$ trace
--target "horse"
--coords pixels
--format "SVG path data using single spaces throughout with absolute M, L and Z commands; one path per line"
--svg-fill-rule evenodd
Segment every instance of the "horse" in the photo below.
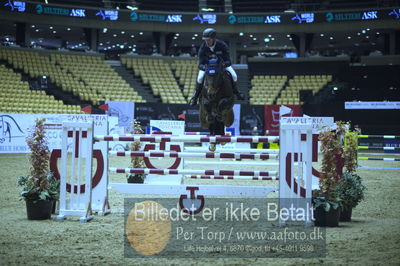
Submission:
M 229 72 L 225 70 L 222 60 L 211 58 L 206 66 L 205 77 L 203 83 L 203 88 L 201 92 L 200 103 L 200 109 L 199 116 L 202 127 L 209 130 L 210 135 L 224 135 L 224 126 L 228 127 L 232 125 L 234 120 L 234 114 L 233 110 L 234 100 L 233 89 L 232 91 L 233 82 Z M 210 143 L 209 150 L 211 151 L 215 151 L 215 143 Z

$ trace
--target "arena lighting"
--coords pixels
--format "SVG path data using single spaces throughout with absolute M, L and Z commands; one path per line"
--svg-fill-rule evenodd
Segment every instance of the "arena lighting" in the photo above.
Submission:
M 255 41 L 258 39 L 255 37 L 252 39 Z
M 242 36 L 244 35 L 243 32 L 240 32 L 239 35 Z
M 107 33 L 108 29 L 107 28 L 103 28 L 103 33 Z
M 324 37 L 324 34 L 322 33 L 321 32 L 320 37 Z
M 35 25 L 31 25 L 31 28 L 35 28 Z
M 283 11 L 285 12 L 283 13 L 293 13 L 297 12 L 293 9 L 288 9 Z
M 131 10 L 134 11 L 138 9 L 135 5 L 135 7 L 128 5 L 127 4 L 126 8 Z
M 248 36 L 251 38 L 253 38 L 253 35 L 251 34 Z
M 121 34 L 125 34 L 125 31 L 121 31 Z
M 71 29 L 72 28 L 67 28 L 67 31 L 70 31 Z
M 45 0 L 45 4 L 48 4 L 48 0 Z
M 348 36 L 347 39 L 351 39 L 351 36 Z
M 331 35 L 330 40 L 333 40 L 333 37 Z
M 270 41 L 270 39 L 268 38 L 264 38 L 264 42 L 266 42 L 266 43 Z
M 143 32 L 139 32 L 140 35 L 143 35 Z M 178 36 L 179 36 L 179 35 L 178 34 Z
M 51 26 L 48 28 L 51 30 L 54 28 Z
M 133 38 L 136 36 L 132 35 L 129 37 Z
M 207 12 L 211 12 L 215 10 L 212 8 L 203 8 L 200 10 Z

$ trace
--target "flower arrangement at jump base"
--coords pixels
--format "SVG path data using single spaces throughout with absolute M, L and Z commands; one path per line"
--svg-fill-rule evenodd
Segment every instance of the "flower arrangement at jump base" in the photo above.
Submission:
M 131 173 L 127 175 L 127 182 L 130 183 L 143 183 L 145 178 L 146 178 L 147 174 L 133 174 Z M 143 157 L 137 157 L 133 156 L 135 157 L 131 157 L 131 166 L 134 168 L 144 168 L 145 166 Z M 143 134 L 144 132 L 139 121 L 134 120 L 133 123 L 133 127 L 132 131 L 129 132 L 132 134 Z M 140 141 L 136 141 L 132 142 L 129 148 L 130 151 L 137 151 L 142 150 L 142 145 Z
M 313 202 L 315 210 L 314 216 L 316 217 L 315 226 L 338 226 L 339 221 L 350 221 L 351 213 L 351 209 L 356 206 L 364 197 L 365 186 L 362 185 L 361 179 L 355 172 L 357 165 L 357 160 L 358 132 L 349 132 L 350 124 L 338 121 L 335 130 L 328 129 L 320 134 L 319 139 L 321 142 L 321 149 L 323 157 L 322 162 L 322 169 L 323 175 L 320 180 L 319 185 L 319 190 L 313 191 Z M 343 175 L 343 167 L 347 169 Z
M 362 180 L 360 176 L 356 174 L 357 162 L 358 133 L 357 131 L 348 131 L 345 136 L 344 145 L 344 150 L 345 166 L 346 170 L 341 179 L 335 191 L 338 196 L 341 200 L 342 206 L 340 218 L 340 221 L 351 221 L 352 209 L 356 207 L 364 198 L 364 192 L 366 188 L 362 183 Z
M 339 218 L 340 214 L 341 200 L 335 192 L 335 190 L 340 181 L 344 160 L 343 139 L 345 130 L 343 122 L 336 122 L 336 129 L 326 128 L 325 131 L 321 132 L 319 136 L 319 141 L 321 142 L 322 162 L 322 175 L 319 182 L 319 190 L 313 190 L 313 203 L 315 210 L 314 214 L 316 226 L 338 226 Z
M 18 185 L 22 187 L 23 189 L 20 195 L 25 199 L 28 219 L 33 220 L 39 220 L 50 219 L 53 205 L 55 200 L 58 200 L 59 194 L 59 181 L 55 179 L 53 175 L 49 170 L 49 150 L 44 128 L 45 119 L 37 119 L 34 126 L 31 128 L 30 133 L 26 140 L 31 153 L 29 156 L 29 161 L 31 165 L 29 176 L 22 176 L 18 178 Z

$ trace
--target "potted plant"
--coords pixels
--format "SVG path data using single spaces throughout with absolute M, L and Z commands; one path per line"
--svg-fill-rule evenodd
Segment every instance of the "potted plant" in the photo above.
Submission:
M 18 178 L 18 185 L 24 188 L 21 193 L 21 196 L 25 199 L 27 211 L 28 220 L 42 220 L 51 218 L 52 207 L 55 200 L 57 200 L 59 196 L 59 181 L 55 179 L 53 175 L 49 170 L 49 150 L 46 137 L 45 135 L 44 124 L 45 119 L 37 119 L 26 140 L 31 153 L 29 156 L 29 161 L 31 165 L 29 176 L 22 176 Z
M 356 207 L 360 201 L 364 200 L 364 191 L 366 188 L 362 183 L 361 177 L 355 173 L 357 166 L 357 160 L 358 132 L 347 132 L 345 137 L 344 154 L 346 171 L 344 174 L 335 190 L 338 197 L 340 197 L 342 201 L 342 206 L 341 210 L 340 221 L 351 221 L 352 209 Z
M 130 183 L 144 183 L 144 179 L 145 179 L 147 175 L 145 174 L 133 174 L 131 173 L 127 175 L 127 182 Z M 135 156 L 131 157 L 131 166 L 134 168 L 145 168 L 144 159 L 143 157 L 138 157 Z M 143 134 L 144 132 L 142 128 L 141 127 L 140 122 L 139 122 L 135 120 L 134 119 L 133 128 L 130 132 L 130 133 L 135 134 Z M 136 141 L 132 142 L 129 148 L 130 151 L 137 151 L 142 150 L 142 146 L 140 141 Z
M 339 220 L 340 216 L 340 212 L 341 200 L 332 193 L 323 193 L 319 190 L 313 190 L 313 196 L 312 200 L 314 208 L 314 220 L 315 218 L 314 225 L 319 226 L 325 227 L 326 226 L 333 227 L 337 227 Z
M 352 209 L 356 207 L 364 198 L 364 191 L 366 188 L 362 183 L 361 177 L 354 173 L 355 172 L 345 172 L 335 190 L 337 196 L 340 197 L 342 205 L 340 219 L 340 221 L 351 221 Z
M 319 134 L 319 140 L 321 141 L 322 163 L 322 175 L 319 182 L 319 189 L 313 191 L 313 200 L 315 224 L 317 226 L 329 226 L 333 227 L 338 225 L 340 214 L 341 200 L 336 193 L 335 189 L 339 182 L 342 175 L 343 161 L 343 147 L 342 136 L 344 136 L 344 123 L 340 122 L 337 122 L 337 126 L 335 130 L 327 129 Z

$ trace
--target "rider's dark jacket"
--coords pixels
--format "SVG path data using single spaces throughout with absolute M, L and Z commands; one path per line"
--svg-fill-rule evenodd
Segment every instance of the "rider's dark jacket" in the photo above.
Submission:
M 207 65 L 209 59 L 213 56 L 218 56 L 216 57 L 220 59 L 222 58 L 225 67 L 229 67 L 231 65 L 229 51 L 227 44 L 224 41 L 216 39 L 215 41 L 215 45 L 213 50 L 211 50 L 211 48 L 207 46 L 205 42 L 202 43 L 199 49 L 198 57 L 199 59 L 199 68 L 200 70 L 204 70 L 206 65 Z

